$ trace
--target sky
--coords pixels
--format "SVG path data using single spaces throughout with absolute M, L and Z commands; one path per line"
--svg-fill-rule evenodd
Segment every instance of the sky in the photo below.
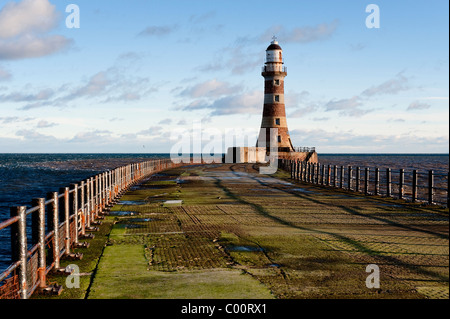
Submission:
M 275 35 L 282 49 L 288 75 L 285 80 L 285 100 L 288 125 L 293 145 L 300 147 L 315 147 L 319 153 L 449 153 L 449 3 L 442 0 L 389 1 L 381 0 L 320 0 L 316 1 L 210 0 L 127 1 L 123 0 L 0 0 L 0 153 L 169 153 L 181 138 L 189 138 L 206 151 L 213 141 L 221 145 L 213 150 L 221 153 L 229 146 L 226 135 L 246 136 L 249 147 L 255 145 L 262 117 L 265 81 L 261 74 L 267 46 Z M 379 7 L 379 28 L 369 28 L 365 20 L 375 12 L 365 10 L 370 3 Z M 74 3 L 79 9 L 79 21 L 71 7 Z

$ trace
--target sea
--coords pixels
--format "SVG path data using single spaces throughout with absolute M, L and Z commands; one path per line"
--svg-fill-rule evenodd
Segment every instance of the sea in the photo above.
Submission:
M 97 174 L 126 164 L 155 159 L 169 158 L 170 154 L 0 154 L 0 222 L 8 220 L 10 212 L 10 207 L 19 206 L 30 206 L 32 199 L 46 197 L 46 193 L 58 191 L 60 187 L 67 187 L 72 183 L 76 183 Z M 328 165 L 363 167 L 372 167 L 398 169 L 426 171 L 432 170 L 444 176 L 448 174 L 449 164 L 449 154 L 319 154 L 320 163 Z M 0 230 L 0 273 L 10 265 L 10 251 L 9 230 Z

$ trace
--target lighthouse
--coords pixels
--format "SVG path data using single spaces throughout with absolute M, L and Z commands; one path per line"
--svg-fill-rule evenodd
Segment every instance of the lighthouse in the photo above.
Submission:
M 318 162 L 318 156 L 314 148 L 304 147 L 294 147 L 290 137 L 287 122 L 285 106 L 284 85 L 287 74 L 287 69 L 284 65 L 283 56 L 283 51 L 275 36 L 266 50 L 266 59 L 261 73 L 264 78 L 264 100 L 262 120 L 256 145 L 256 147 L 238 147 L 240 146 L 229 147 L 227 153 L 225 160 L 226 163 L 266 163 L 274 157 L 281 159 L 288 159 L 316 163 Z
M 295 152 L 289 134 L 286 116 L 284 97 L 284 82 L 287 75 L 287 69 L 284 65 L 283 58 L 283 51 L 275 37 L 266 50 L 266 62 L 262 69 L 262 75 L 264 78 L 264 104 L 262 120 L 260 132 L 256 147 L 264 146 L 269 150 L 277 149 L 279 153 L 283 152 Z M 277 129 L 277 135 L 271 138 L 271 129 Z

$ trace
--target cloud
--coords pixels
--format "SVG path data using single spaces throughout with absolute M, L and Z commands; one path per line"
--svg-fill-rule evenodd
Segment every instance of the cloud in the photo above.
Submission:
M 389 122 L 394 122 L 401 123 L 406 122 L 405 120 L 401 118 L 397 118 L 397 119 L 392 118 L 387 121 Z
M 0 117 L 0 123 L 5 124 L 10 124 L 22 122 L 26 122 L 34 120 L 34 118 L 23 118 L 15 116 L 11 116 L 9 117 Z
M 330 119 L 329 117 L 322 117 L 320 118 L 314 118 L 311 120 L 316 121 L 326 121 Z
M 89 96 L 98 95 L 101 93 L 103 93 L 111 82 L 111 81 L 108 77 L 107 72 L 103 71 L 97 73 L 92 76 L 91 77 L 86 85 L 79 88 L 73 93 L 73 96 Z
M 245 45 L 239 45 L 237 42 L 235 45 L 224 48 L 222 48 L 218 54 L 214 57 L 213 62 L 208 63 L 197 67 L 196 70 L 202 72 L 214 72 L 222 70 L 228 70 L 234 75 L 240 75 L 245 73 L 251 71 L 255 70 L 255 68 L 259 68 L 262 62 L 261 55 L 257 52 L 251 52 L 245 48 Z
M 141 31 L 138 35 L 141 36 L 162 36 L 167 35 L 175 31 L 179 27 L 176 25 L 173 25 L 169 26 L 150 26 Z
M 232 86 L 225 82 L 218 81 L 215 79 L 201 83 L 195 85 L 182 91 L 179 95 L 194 98 L 217 97 L 221 97 L 219 96 L 234 94 L 242 90 L 242 88 L 240 85 Z
M 21 137 L 26 140 L 39 141 L 51 141 L 56 140 L 56 138 L 52 136 L 39 133 L 34 130 L 23 129 L 16 132 L 16 136 Z
M 351 50 L 354 51 L 360 51 L 366 48 L 366 45 L 361 43 L 358 43 L 354 44 L 349 44 Z
M 182 108 L 182 110 L 189 111 L 204 109 L 211 110 L 211 116 L 216 116 L 238 114 L 260 114 L 263 103 L 263 95 L 259 89 L 251 92 L 246 92 L 241 94 L 225 96 L 211 102 L 208 102 L 204 100 L 197 100 Z
M 397 74 L 394 78 L 382 83 L 382 84 L 369 88 L 362 92 L 362 95 L 369 96 L 369 97 L 377 95 L 392 94 L 396 94 L 402 91 L 406 91 L 411 88 L 408 84 L 408 78 L 403 75 L 402 71 L 401 73 Z
M 45 88 L 47 89 L 43 89 L 36 93 L 29 93 L 27 94 L 23 92 L 13 92 L 9 94 L 5 95 L 0 95 L 0 101 L 5 102 L 33 102 L 47 100 L 54 96 L 55 92 L 51 89 L 49 88 Z
M 112 133 L 111 131 L 107 130 L 93 130 L 95 131 L 83 132 L 77 133 L 73 138 L 68 141 L 68 142 L 73 143 L 81 143 L 90 142 L 103 143 L 108 142 L 113 140 Z
M 325 23 L 319 24 L 315 26 L 308 26 L 295 28 L 291 30 L 286 30 L 284 26 L 278 25 L 273 26 L 266 30 L 259 38 L 259 42 L 263 42 L 265 43 L 271 40 L 275 34 L 283 43 L 307 43 L 324 40 L 330 38 L 335 32 L 339 24 L 339 20 L 335 20 L 330 23 Z
M 9 41 L 0 41 L 0 60 L 13 60 L 46 56 L 62 50 L 68 47 L 73 41 L 64 37 L 65 36 L 56 35 L 44 37 L 38 37 L 27 35 L 20 38 Z
M 202 23 L 214 17 L 215 17 L 216 13 L 213 11 L 211 11 L 200 15 L 196 14 L 190 16 L 189 18 L 189 22 L 195 24 L 197 24 Z
M 307 106 L 299 108 L 292 112 L 288 117 L 291 118 L 298 118 L 303 117 L 308 114 L 316 112 L 318 110 L 318 106 L 313 104 Z
M 44 89 L 37 93 L 24 93 L 30 88 L 26 87 L 22 92 L 14 92 L 7 94 L 0 95 L 0 101 L 21 102 L 28 102 L 17 109 L 21 110 L 28 110 L 47 106 L 58 107 L 65 107 L 70 106 L 70 103 L 78 99 L 94 99 L 101 103 L 131 102 L 140 100 L 147 95 L 157 91 L 157 87 L 152 87 L 149 83 L 148 78 L 136 77 L 135 75 L 127 76 L 126 69 L 115 66 L 103 71 L 98 72 L 92 75 L 83 83 L 73 86 L 65 84 L 55 89 Z
M 164 125 L 170 125 L 172 123 L 172 119 L 168 118 L 163 120 L 162 120 L 157 124 Z
M 363 104 L 359 96 L 353 96 L 355 97 L 344 99 L 336 100 L 332 100 L 325 104 L 325 111 L 329 112 L 330 111 L 340 111 L 339 115 L 355 117 L 360 117 L 370 112 L 374 111 L 374 109 L 365 110 L 360 108 Z
M 26 33 L 47 32 L 54 28 L 57 24 L 60 15 L 56 10 L 55 5 L 53 5 L 47 0 L 24 0 L 20 2 L 10 2 L 5 5 L 0 12 L 0 38 L 12 38 Z
M 60 14 L 56 11 L 56 7 L 47 0 L 23 0 L 20 2 L 9 2 L 0 10 L 0 60 L 12 60 L 41 57 L 55 53 L 67 48 L 72 44 L 72 40 L 60 35 L 48 35 L 47 33 L 56 27 L 60 18 Z
M 3 81 L 5 81 L 11 79 L 12 77 L 11 73 L 4 69 L 0 66 L 0 82 Z
M 55 123 L 51 123 L 45 120 L 42 120 L 38 122 L 36 126 L 38 128 L 47 128 L 56 126 L 59 125 Z
M 145 130 L 140 131 L 136 134 L 138 135 L 151 136 L 159 135 L 162 131 L 162 127 L 160 126 L 152 126 Z
M 407 111 L 416 110 L 422 110 L 431 108 L 431 105 L 427 103 L 425 103 L 418 101 L 414 101 L 408 106 Z

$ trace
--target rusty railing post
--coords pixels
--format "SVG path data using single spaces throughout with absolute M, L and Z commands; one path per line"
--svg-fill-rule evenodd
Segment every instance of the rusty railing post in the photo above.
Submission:
M 60 188 L 60 193 L 64 194 L 63 200 L 64 198 L 64 208 L 65 236 L 64 240 L 65 246 L 65 255 L 69 255 L 70 253 L 70 218 L 69 197 L 69 189 L 70 188 L 66 187 L 64 188 Z
M 449 203 L 450 205 L 450 171 L 447 176 L 447 208 L 449 208 L 450 207 Z
M 313 183 L 316 184 L 318 183 L 318 166 L 319 164 L 317 163 L 312 164 L 314 165 L 314 176 Z
M 337 165 L 334 165 L 333 168 L 333 187 L 336 187 L 337 185 L 337 175 L 338 177 L 337 169 Z
M 81 236 L 84 237 L 86 236 L 86 224 L 85 205 L 85 186 L 84 181 L 81 181 L 80 186 L 80 200 L 81 200 L 80 204 L 81 212 Z
M 33 213 L 32 218 L 32 228 L 33 230 L 32 235 L 33 241 L 33 245 L 37 244 L 39 245 L 38 252 L 38 268 L 39 288 L 42 289 L 47 287 L 46 280 L 46 260 L 45 237 L 45 198 L 37 198 L 32 200 L 32 206 L 34 207 L 38 206 L 39 208 L 37 213 Z
M 11 226 L 11 252 L 12 262 L 19 262 L 19 269 L 18 273 L 19 283 L 19 296 L 23 299 L 28 299 L 27 274 L 27 259 L 28 251 L 27 246 L 26 223 L 26 209 L 25 205 L 20 207 L 12 207 L 10 210 L 10 217 L 19 217 L 19 220 Z
M 392 193 L 392 177 L 391 170 L 392 169 L 388 168 L 386 170 L 386 197 L 391 197 Z
M 358 192 L 360 191 L 360 169 L 359 165 L 356 169 L 356 178 L 355 187 L 355 191 Z
M 58 270 L 60 267 L 60 251 L 59 242 L 60 238 L 59 229 L 59 213 L 58 196 L 58 192 L 51 192 L 47 194 L 47 199 L 52 200 L 52 209 L 48 211 L 50 214 L 47 219 L 49 223 L 49 225 L 52 229 L 54 233 L 53 236 L 53 242 L 52 249 L 54 265 L 54 270 Z
M 369 182 L 370 174 L 369 169 L 367 166 L 365 169 L 365 180 L 364 191 L 365 195 L 368 195 L 369 193 Z
M 78 184 L 71 184 L 71 187 L 73 191 L 72 196 L 72 209 L 74 216 L 74 228 L 75 228 L 73 241 L 74 245 L 78 245 L 79 243 L 78 233 L 79 231 L 79 220 L 78 215 L 79 211 L 78 206 Z
M 322 164 L 321 175 L 321 185 L 323 186 L 325 183 L 325 171 L 326 165 L 324 164 Z
M 400 169 L 399 174 L 399 199 L 403 199 L 404 191 L 404 169 Z
M 433 204 L 434 198 L 434 175 L 433 170 L 429 170 L 428 175 L 428 204 Z
M 96 207 L 95 198 L 94 189 L 95 191 L 94 184 L 94 178 L 92 177 L 88 180 L 90 180 L 90 213 L 91 223 L 93 223 L 95 219 L 95 205 Z
M 91 180 L 89 177 L 86 181 L 86 209 L 85 213 L 86 221 L 86 229 L 90 229 L 91 227 Z
M 375 195 L 379 195 L 379 186 L 380 178 L 379 169 L 377 166 L 375 169 L 375 184 L 374 193 Z
M 417 170 L 413 170 L 412 183 L 412 202 L 416 202 L 417 200 L 417 193 L 418 187 L 417 183 L 418 179 L 418 174 Z
M 352 190 L 352 166 L 348 166 L 348 190 Z
M 344 186 L 344 166 L 341 166 L 340 175 L 340 188 L 342 189 Z

